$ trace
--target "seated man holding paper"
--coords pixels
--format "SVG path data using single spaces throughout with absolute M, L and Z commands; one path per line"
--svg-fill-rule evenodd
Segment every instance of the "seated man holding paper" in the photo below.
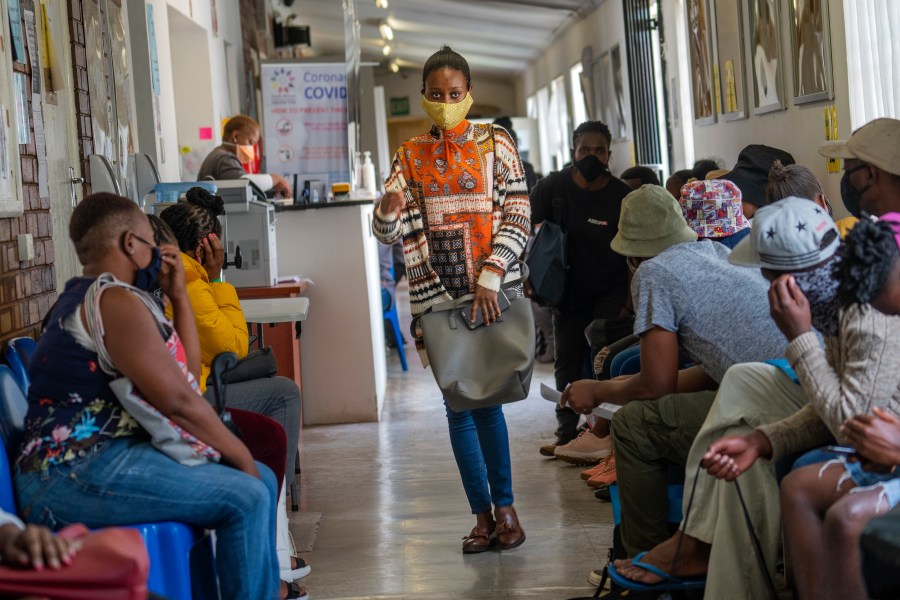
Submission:
M 670 465 L 684 466 L 692 442 L 705 419 L 725 371 L 735 363 L 781 358 L 787 343 L 769 316 L 768 283 L 759 270 L 730 264 L 727 246 L 705 239 L 730 235 L 748 226 L 742 214 L 740 193 L 731 181 L 711 180 L 684 185 L 682 207 L 663 187 L 646 185 L 628 195 L 623 202 L 618 235 L 613 240 L 612 249 L 628 258 L 629 267 L 635 270 L 632 287 L 636 319 L 634 332 L 640 339 L 641 372 L 607 381 L 581 380 L 570 385 L 560 401 L 580 413 L 589 413 L 603 402 L 626 405 L 615 413 L 611 423 L 616 469 L 610 480 L 618 480 L 622 508 L 621 535 L 629 556 L 666 539 L 667 471 Z M 696 366 L 679 371 L 679 350 L 690 356 Z

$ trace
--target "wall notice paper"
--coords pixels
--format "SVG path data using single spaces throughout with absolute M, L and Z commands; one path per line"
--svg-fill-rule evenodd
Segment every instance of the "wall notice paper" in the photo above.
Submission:
M 611 419 L 613 415 L 621 406 L 609 403 L 602 403 L 592 411 L 592 415 L 607 419 Z M 561 399 L 562 393 L 542 382 L 540 388 L 541 397 L 558 405 Z
M 291 181 L 294 174 L 298 175 L 295 202 L 300 203 L 311 200 L 310 191 L 325 189 L 328 194 L 334 182 L 350 182 L 348 148 L 346 66 L 342 63 L 320 64 L 300 63 L 261 64 L 261 75 L 264 154 L 268 172 L 281 174 Z
M 22 18 L 19 0 L 7 0 L 8 10 L 8 14 L 12 39 L 13 61 L 21 63 L 25 63 L 25 47 L 22 29 Z
M 49 197 L 48 174 L 48 168 L 45 133 L 42 109 L 42 99 L 41 94 L 37 93 L 32 95 L 33 118 L 34 126 L 35 147 L 37 156 L 37 173 L 39 193 L 39 197 L 45 198 Z
M 9 114 L 6 106 L 0 105 L 0 180 L 8 181 L 11 177 L 8 140 L 9 136 L 9 129 L 7 125 L 9 121 Z M 0 186 L 1 190 L 4 186 Z
M 31 11 L 25 10 L 23 13 L 25 32 L 25 37 L 27 45 L 28 53 L 32 74 L 38 73 L 40 61 L 38 59 L 36 40 L 35 19 L 35 14 Z M 40 94 L 41 90 L 40 86 L 41 78 L 38 76 L 32 76 L 32 94 Z
M 14 73 L 14 88 L 16 117 L 18 133 L 18 144 L 25 145 L 30 142 L 30 129 L 29 127 L 27 79 L 24 73 Z

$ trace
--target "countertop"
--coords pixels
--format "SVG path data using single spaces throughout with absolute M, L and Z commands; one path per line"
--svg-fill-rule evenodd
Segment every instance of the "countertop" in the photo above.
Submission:
M 322 203 L 302 204 L 296 204 L 281 206 L 275 205 L 275 212 L 290 211 L 336 208 L 349 206 L 374 205 L 375 199 L 370 199 L 350 200 L 342 201 L 338 201 Z

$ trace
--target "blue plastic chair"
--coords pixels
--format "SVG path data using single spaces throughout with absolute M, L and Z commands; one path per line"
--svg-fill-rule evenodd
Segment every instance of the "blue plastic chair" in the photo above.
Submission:
M 4 353 L 7 364 L 11 367 L 12 373 L 23 392 L 27 396 L 30 379 L 27 368 L 36 347 L 36 341 L 29 337 L 20 337 L 9 340 Z
M 400 329 L 396 298 L 394 297 L 389 308 L 383 311 L 383 320 L 390 322 L 395 344 L 397 349 L 401 365 L 403 371 L 408 371 L 408 366 L 405 353 L 405 349 L 403 343 L 403 337 Z M 392 266 L 391 271 L 392 278 L 394 275 L 394 270 Z
M 128 527 L 138 531 L 144 540 L 150 559 L 148 590 L 175 600 L 207 599 L 212 600 L 218 597 L 210 536 L 201 529 L 180 522 L 159 522 L 132 525 Z M 0 434 L 3 438 L 0 448 L 0 507 L 9 512 L 16 514 L 12 480 L 6 448 L 17 448 L 22 434 L 27 407 L 27 399 L 11 368 L 0 364 Z M 191 578 L 192 572 L 209 576 Z

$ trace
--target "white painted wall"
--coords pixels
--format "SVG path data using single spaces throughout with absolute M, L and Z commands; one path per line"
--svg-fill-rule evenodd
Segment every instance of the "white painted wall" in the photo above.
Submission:
M 581 61 L 582 52 L 585 46 L 592 46 L 594 60 L 618 43 L 622 54 L 623 65 L 627 65 L 627 50 L 625 42 L 624 14 L 621 1 L 615 0 L 605 2 L 585 18 L 572 25 L 566 32 L 550 45 L 546 52 L 530 65 L 522 75 L 521 95 L 518 100 L 524 108 L 524 99 L 545 86 L 549 86 L 551 81 L 561 75 L 565 75 L 568 87 L 569 73 L 572 66 Z M 631 141 L 627 139 L 611 144 L 612 156 L 610 164 L 613 173 L 619 173 L 632 165 Z M 630 106 L 630 94 L 627 68 L 623 68 L 623 81 L 626 103 Z M 629 125 L 629 132 L 633 128 Z
M 181 180 L 181 163 L 179 149 L 184 146 L 192 147 L 199 144 L 199 127 L 212 127 L 214 139 L 204 144 L 212 145 L 220 143 L 221 134 L 219 125 L 222 119 L 233 115 L 238 100 L 232 92 L 242 89 L 243 81 L 239 0 L 216 0 L 218 35 L 213 36 L 211 3 L 185 0 L 146 0 L 154 9 L 160 80 L 160 136 L 152 142 L 157 145 L 161 178 L 166 181 Z M 231 44 L 235 60 L 231 74 L 231 82 L 226 68 L 225 43 Z M 141 83 L 135 82 L 136 93 L 141 93 Z M 182 35 L 183 30 L 191 31 L 191 35 Z M 150 90 L 147 82 L 144 90 Z
M 516 88 L 512 80 L 492 78 L 489 76 L 481 77 L 476 73 L 472 73 L 472 95 L 476 104 L 485 105 L 491 105 L 499 107 L 502 113 L 511 116 L 524 116 L 524 100 L 521 101 L 521 110 L 516 92 Z M 375 86 L 383 86 L 388 110 L 390 110 L 390 99 L 394 97 L 409 97 L 410 115 L 414 117 L 427 117 L 421 106 L 422 90 L 421 71 L 408 71 L 403 73 L 375 76 Z

